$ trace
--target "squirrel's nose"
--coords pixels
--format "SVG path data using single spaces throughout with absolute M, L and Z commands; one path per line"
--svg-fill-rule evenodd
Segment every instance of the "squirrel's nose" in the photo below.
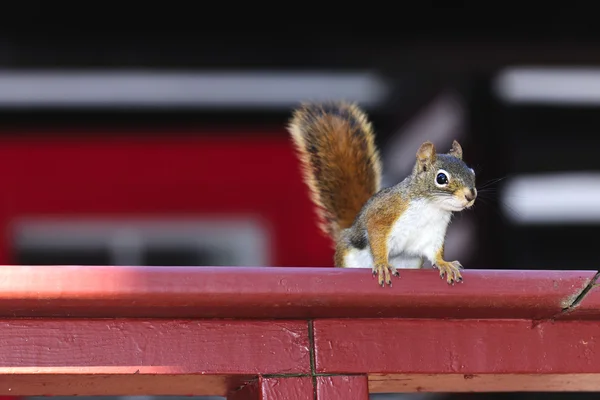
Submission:
M 476 198 L 477 194 L 477 192 L 475 188 L 471 188 L 468 193 L 465 194 L 465 197 L 468 202 L 472 201 Z

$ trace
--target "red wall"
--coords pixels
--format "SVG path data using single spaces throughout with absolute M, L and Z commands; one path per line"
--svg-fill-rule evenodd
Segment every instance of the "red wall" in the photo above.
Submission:
M 191 215 L 245 213 L 259 214 L 271 224 L 275 265 L 286 266 L 331 266 L 333 253 L 328 241 L 317 229 L 314 214 L 305 185 L 301 180 L 299 164 L 285 133 L 258 138 L 222 137 L 209 136 L 203 131 L 203 137 L 170 137 L 166 134 L 158 138 L 118 136 L 111 132 L 111 137 L 99 135 L 62 138 L 52 137 L 0 138 L 0 170 L 2 174 L 2 190 L 0 200 L 0 263 L 12 264 L 9 225 L 18 216 L 52 215 L 87 216 L 110 215 L 142 216 L 147 215 Z

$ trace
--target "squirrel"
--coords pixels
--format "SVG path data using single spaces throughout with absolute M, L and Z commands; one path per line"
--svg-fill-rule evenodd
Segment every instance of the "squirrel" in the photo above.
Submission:
M 448 153 L 438 155 L 433 143 L 427 140 L 419 147 L 412 173 L 400 182 L 390 187 L 381 189 L 382 165 L 380 155 L 375 143 L 374 129 L 365 112 L 355 103 L 340 101 L 319 103 L 302 103 L 293 112 L 287 128 L 301 165 L 303 178 L 309 189 L 310 197 L 316 209 L 320 229 L 335 242 L 334 266 L 344 268 L 371 268 L 380 286 L 392 285 L 391 276 L 400 277 L 398 269 L 421 269 L 426 258 L 440 273 L 440 277 L 452 285 L 463 280 L 461 273 L 463 267 L 459 261 L 445 261 L 444 256 L 444 245 L 447 228 L 454 213 L 471 208 L 477 196 L 475 173 L 463 160 L 463 150 L 455 139 Z

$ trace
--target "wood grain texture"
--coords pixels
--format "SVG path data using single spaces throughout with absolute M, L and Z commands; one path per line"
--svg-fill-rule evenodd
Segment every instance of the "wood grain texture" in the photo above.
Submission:
M 0 374 L 0 395 L 13 394 L 21 396 L 77 396 L 81 395 L 94 396 L 145 396 L 149 395 L 210 396 L 225 396 L 231 390 L 254 378 L 250 376 L 204 375 L 199 374 L 183 375 L 164 375 L 124 374 L 118 375 L 96 374 L 52 374 L 42 373 L 20 374 Z
M 317 400 L 369 400 L 369 393 L 368 380 L 366 376 L 320 376 L 316 378 L 317 380 Z
M 312 378 L 308 377 L 265 378 L 260 376 L 257 380 L 246 385 L 240 389 L 230 392 L 227 397 L 228 400 L 314 400 L 314 392 Z
M 600 358 L 596 355 L 600 349 L 600 325 L 595 321 L 563 321 L 534 323 L 526 320 L 408 320 L 394 319 L 346 320 L 314 320 L 315 359 L 317 373 L 338 373 L 455 374 L 600 374 Z
M 158 320 L 94 320 L 49 319 L 45 320 L 0 320 L 0 348 L 7 349 L 0 352 L 0 374 L 23 374 L 54 373 L 71 375 L 84 374 L 156 374 L 160 375 L 217 374 L 223 375 L 238 374 L 259 374 L 305 373 L 310 371 L 309 345 L 307 323 L 300 321 L 230 321 Z
M 370 374 L 369 379 L 369 393 L 402 393 L 419 392 L 442 393 L 477 392 L 595 392 L 600 391 L 600 374 L 463 374 Z
M 598 277 L 590 287 L 588 291 L 581 296 L 576 305 L 569 309 L 568 312 L 564 312 L 557 316 L 556 319 L 575 320 L 596 320 L 600 319 L 600 284 L 598 280 L 599 276 Z
M 400 279 L 395 279 L 393 287 L 380 288 L 369 270 L 332 268 L 278 267 L 249 268 L 223 267 L 140 267 L 80 266 L 0 266 L 0 317 L 109 317 L 224 318 L 352 318 L 375 317 L 442 318 L 549 318 L 558 314 L 574 300 L 594 277 L 594 271 L 557 271 L 463 270 L 464 282 L 451 287 L 440 279 L 435 269 L 404 270 Z M 589 303 L 599 309 L 600 304 Z

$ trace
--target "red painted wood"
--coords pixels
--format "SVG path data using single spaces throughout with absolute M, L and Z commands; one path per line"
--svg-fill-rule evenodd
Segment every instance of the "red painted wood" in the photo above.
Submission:
M 314 394 L 313 383 L 311 377 L 287 377 L 267 378 L 259 377 L 257 381 L 251 383 L 238 390 L 231 392 L 226 399 L 230 400 L 314 400 Z
M 0 394 L 17 394 L 21 396 L 138 396 L 161 395 L 194 396 L 226 396 L 228 392 L 242 385 L 254 376 L 183 374 L 171 375 L 133 374 L 129 373 L 116 375 L 104 374 L 71 374 L 65 373 L 59 374 L 38 373 L 20 374 L 9 373 L 0 375 Z
M 261 386 L 258 381 L 248 383 L 243 386 L 232 391 L 227 395 L 227 400 L 262 400 Z
M 369 393 L 401 393 L 422 392 L 445 393 L 480 392 L 491 393 L 500 392 L 600 392 L 600 374 L 467 374 L 456 374 L 369 374 Z
M 339 373 L 476 374 L 549 374 L 600 373 L 600 358 L 596 355 L 600 349 L 600 324 L 596 321 L 565 321 L 533 323 L 525 320 L 418 320 L 382 319 L 360 320 L 331 319 L 313 321 L 316 369 L 320 373 Z
M 197 374 L 219 374 L 223 375 L 246 374 L 306 373 L 310 371 L 309 346 L 307 323 L 300 321 L 255 321 L 139 320 L 85 320 L 71 319 L 15 320 L 0 320 L 0 348 L 11 350 L 0 352 L 0 374 L 16 373 L 21 374 L 57 373 L 62 374 L 153 374 L 164 375 Z
M 593 320 L 600 319 L 600 288 L 598 280 L 597 278 L 590 290 L 586 292 L 580 300 L 579 298 L 578 304 L 559 316 L 559 319 L 564 319 L 571 320 L 575 319 L 582 320 Z
M 40 216 L 77 217 L 132 217 L 181 216 L 185 217 L 252 216 L 263 221 L 270 230 L 273 265 L 330 266 L 333 262 L 333 250 L 328 239 L 319 232 L 313 207 L 300 173 L 299 163 L 288 136 L 280 126 L 249 137 L 246 132 L 213 132 L 202 130 L 180 134 L 176 132 L 164 132 L 159 136 L 154 133 L 102 132 L 73 132 L 68 136 L 44 132 L 13 135 L 5 131 L 0 138 L 0 171 L 2 178 L 2 195 L 0 199 L 0 264 L 15 264 L 11 224 L 20 218 Z
M 153 317 L 186 318 L 190 317 L 249 318 L 409 317 L 438 318 L 550 318 L 569 305 L 593 277 L 595 271 L 547 271 L 465 270 L 464 283 L 450 286 L 440 279 L 436 271 L 431 269 L 402 271 L 401 278 L 394 280 L 393 287 L 380 288 L 368 270 L 325 268 L 298 268 L 174 267 L 0 266 L 0 316 Z
M 366 376 L 320 376 L 316 378 L 317 382 L 317 400 L 369 400 L 369 393 L 368 380 Z

